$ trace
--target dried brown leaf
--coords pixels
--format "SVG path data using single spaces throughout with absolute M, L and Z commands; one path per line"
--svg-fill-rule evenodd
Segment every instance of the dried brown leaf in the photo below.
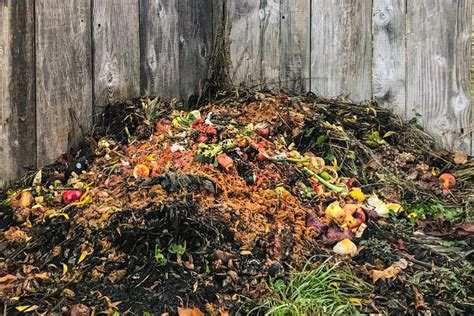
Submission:
M 455 152 L 453 156 L 453 161 L 454 159 L 455 164 L 459 165 L 464 164 L 466 163 L 468 159 L 467 154 L 459 152 Z
M 204 316 L 204 314 L 198 307 L 188 308 L 184 308 L 178 307 L 178 315 L 181 316 Z

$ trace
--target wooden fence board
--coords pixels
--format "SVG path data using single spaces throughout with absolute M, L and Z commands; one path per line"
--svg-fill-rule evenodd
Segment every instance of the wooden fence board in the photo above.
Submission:
M 448 148 L 455 148 L 469 152 L 471 148 L 471 139 L 467 137 L 462 138 L 468 131 L 471 125 L 469 76 L 470 58 L 470 31 L 471 21 L 469 0 L 421 0 L 414 2 L 408 2 L 407 69 L 407 114 L 408 118 L 420 112 L 422 124 L 428 132 L 434 135 L 441 147 Z
M 261 63 L 260 26 L 260 2 L 253 0 L 244 0 L 240 1 L 233 1 L 227 2 L 227 8 L 229 12 L 230 33 L 229 38 L 230 41 L 231 77 L 235 85 L 245 85 L 249 86 L 259 84 L 262 80 L 261 76 L 262 70 Z
M 165 98 L 170 98 L 179 96 L 179 40 L 178 17 L 178 1 L 160 0 L 140 0 L 140 37 L 141 71 L 141 91 L 148 94 L 159 95 Z
M 139 13 L 139 5 L 138 0 L 124 0 L 120 1 L 110 0 L 101 0 L 99 1 L 93 1 L 93 48 L 94 54 L 93 58 L 94 90 L 94 113 L 100 105 L 101 107 L 119 100 L 137 96 L 140 92 L 140 78 Z
M 293 92 L 303 93 L 309 91 L 310 73 L 310 15 L 311 0 L 291 1 L 293 0 L 281 0 L 281 64 L 280 73 L 281 87 Z
M 281 19 L 280 14 L 280 0 L 261 0 L 259 13 L 260 21 L 260 38 L 262 65 L 262 76 L 264 85 L 269 88 L 278 88 L 280 85 L 280 64 L 281 60 L 280 55 L 281 55 L 280 42 L 281 35 L 280 28 L 280 23 Z
M 311 33 L 311 86 L 312 90 L 321 94 L 330 96 L 350 94 L 351 99 L 358 101 L 371 98 L 371 64 L 372 60 L 371 43 L 371 29 L 372 1 L 344 0 L 312 0 Z
M 5 186 L 29 169 L 36 167 L 36 146 L 34 62 L 34 0 L 21 1 L 11 0 L 0 0 L 0 134 L 0 188 Z
M 184 2 L 180 1 L 178 6 L 179 28 L 179 71 L 180 93 L 181 97 L 191 105 L 197 101 L 202 91 L 205 87 L 212 46 L 212 29 L 213 25 L 212 12 L 212 0 L 189 0 Z
M 71 145 L 75 145 L 91 127 L 92 107 L 91 40 L 91 5 L 90 0 L 65 1 L 61 0 L 44 0 L 35 2 L 36 20 L 36 72 L 37 140 L 37 161 L 39 166 L 43 166 L 54 161 L 60 154 L 68 150 Z
M 406 46 L 406 0 L 375 0 L 373 20 L 374 28 L 374 57 L 373 92 L 375 100 L 377 100 L 381 106 L 392 108 L 396 113 L 404 116 L 406 111 L 406 92 L 405 88 L 406 84 L 405 62 Z

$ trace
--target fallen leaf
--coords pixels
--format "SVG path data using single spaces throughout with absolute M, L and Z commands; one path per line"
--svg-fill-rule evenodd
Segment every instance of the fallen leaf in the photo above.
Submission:
M 24 313 L 31 312 L 32 312 L 40 308 L 39 307 L 38 305 L 26 305 L 24 306 L 20 306 L 14 307 L 19 311 Z
M 10 229 L 4 232 L 4 236 L 6 240 L 15 243 L 21 243 L 25 242 L 28 238 L 28 235 L 23 231 L 19 229 L 13 228 L 15 227 L 10 227 Z
M 222 308 L 220 308 L 219 311 L 219 316 L 229 316 L 229 312 Z
M 6 276 L 0 277 L 0 284 L 5 283 L 3 284 L 8 284 L 13 282 L 17 280 L 17 277 L 15 275 L 9 274 L 4 275 Z
M 200 309 L 196 307 L 192 308 L 184 308 L 178 307 L 178 315 L 181 316 L 203 316 L 205 315 Z
M 391 136 L 395 134 L 397 134 L 393 131 L 390 131 L 386 132 L 383 136 L 383 138 L 386 138 Z
M 65 275 L 68 271 L 68 266 L 64 263 L 62 263 L 63 271 L 63 275 Z
M 406 260 L 405 259 L 401 259 L 395 263 L 391 266 L 383 270 L 374 270 L 370 271 L 370 274 L 374 283 L 379 280 L 385 281 L 386 279 L 390 279 L 396 277 L 401 271 L 402 270 L 406 268 L 408 264 Z
M 64 288 L 63 293 L 64 291 L 64 293 L 67 297 L 71 298 L 75 296 L 75 292 L 68 288 Z
M 33 181 L 33 186 L 40 186 L 42 181 L 42 169 L 40 169 L 35 175 Z
M 349 299 L 348 297 L 348 301 L 354 305 L 361 306 L 362 306 L 362 305 L 361 301 L 357 298 L 350 297 Z
M 46 272 L 42 273 L 34 274 L 34 277 L 40 279 L 47 279 L 49 276 L 50 275 Z
M 77 263 L 79 264 L 80 263 L 85 259 L 87 255 L 87 251 L 82 251 Z
M 453 156 L 453 161 L 454 159 L 455 164 L 459 165 L 464 164 L 466 163 L 468 159 L 467 154 L 459 152 L 455 152 Z
M 418 289 L 414 286 L 413 285 L 413 289 L 415 293 L 415 299 L 416 303 L 415 308 L 418 309 L 422 309 L 427 307 L 426 303 L 424 300 L 423 296 Z

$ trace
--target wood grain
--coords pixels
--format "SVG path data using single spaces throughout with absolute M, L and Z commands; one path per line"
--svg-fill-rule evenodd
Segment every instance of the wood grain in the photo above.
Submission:
M 280 46 L 281 42 L 280 17 L 280 0 L 260 0 L 260 7 L 259 15 L 260 19 L 260 38 L 262 65 L 262 76 L 264 85 L 268 88 L 278 88 L 280 85 L 280 73 L 281 51 Z
M 91 5 L 90 0 L 63 1 L 59 0 L 44 0 L 35 2 L 36 25 L 36 103 L 38 116 L 36 120 L 37 134 L 37 161 L 39 166 L 43 166 L 52 162 L 61 154 L 69 150 L 70 146 L 76 145 L 91 127 L 92 107 L 91 42 Z
M 471 0 L 471 10 L 470 10 L 472 15 L 471 32 L 471 68 L 470 66 L 471 72 L 470 76 L 471 80 L 471 100 L 470 104 L 471 110 L 471 119 L 470 130 L 467 132 L 471 134 L 470 135 L 472 140 L 471 143 L 471 155 L 474 155 L 474 6 Z
M 471 5 L 469 0 L 420 0 L 415 2 L 408 2 L 407 69 L 407 116 L 412 117 L 417 113 L 421 113 L 421 122 L 425 129 L 436 138 L 439 145 L 444 148 L 462 150 L 470 153 L 471 147 L 471 140 L 468 132 L 471 126 L 470 91 L 469 82 L 471 26 Z
M 303 93 L 309 91 L 310 75 L 310 14 L 311 0 L 292 1 L 290 0 L 281 0 L 281 49 L 280 76 L 282 88 L 286 89 L 292 92 Z
M 370 1 L 349 0 L 345 1 L 337 0 L 312 0 L 311 25 L 311 90 L 327 96 L 349 95 L 355 102 L 371 98 L 371 65 L 372 60 L 371 43 L 371 24 L 372 6 Z
M 5 186 L 28 170 L 36 168 L 36 137 L 35 114 L 34 29 L 34 0 L 19 1 L 13 0 L 0 0 L 0 134 L 0 188 Z
M 406 83 L 405 62 L 406 46 L 406 0 L 374 0 L 373 20 L 374 28 L 374 55 L 373 94 L 375 99 L 381 106 L 393 109 L 394 112 L 403 116 L 406 114 L 406 93 L 405 89 Z
M 199 99 L 204 88 L 205 88 L 212 46 L 212 30 L 213 26 L 212 11 L 212 0 L 189 0 L 184 2 L 180 1 L 178 6 L 179 28 L 179 71 L 180 93 L 181 98 L 190 106 L 194 105 Z
M 260 20 L 263 15 L 260 10 L 260 1 L 250 0 L 243 0 L 241 1 L 231 1 L 227 2 L 227 9 L 229 10 L 230 36 L 229 34 L 230 47 L 231 79 L 235 85 L 243 85 L 250 86 L 262 83 L 262 55 L 260 41 Z
M 140 0 L 140 48 L 141 62 L 140 66 L 141 72 L 141 91 L 146 94 L 159 95 L 165 98 L 169 98 L 178 97 L 180 92 L 179 83 L 179 40 L 178 17 L 178 1 L 160 0 Z
M 93 49 L 94 53 L 93 57 L 94 91 L 94 112 L 100 113 L 99 107 L 124 99 L 138 96 L 140 92 L 140 61 L 139 28 L 139 5 L 138 0 L 123 0 L 119 1 L 109 0 L 93 1 Z

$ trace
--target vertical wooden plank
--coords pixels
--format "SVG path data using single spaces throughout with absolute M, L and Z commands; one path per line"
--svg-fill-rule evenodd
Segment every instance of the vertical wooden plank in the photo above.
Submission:
M 191 105 L 198 100 L 202 91 L 205 87 L 211 53 L 212 33 L 213 24 L 212 13 L 212 0 L 189 0 L 184 2 L 180 1 L 178 7 L 179 25 L 179 68 L 180 96 Z
M 61 0 L 42 0 L 35 2 L 36 20 L 36 81 L 37 131 L 37 160 L 39 167 L 52 162 L 62 153 L 69 150 L 70 146 L 76 145 L 84 135 L 91 128 L 92 108 L 91 43 L 91 5 L 90 0 L 65 1 Z
M 140 0 L 140 47 L 141 91 L 148 94 L 159 95 L 165 98 L 179 97 L 179 40 L 178 17 L 178 0 Z
M 280 27 L 280 0 L 260 0 L 260 38 L 262 65 L 262 79 L 266 87 L 271 88 L 280 87 L 280 62 L 281 58 L 280 41 L 281 36 Z
M 13 0 L 0 0 L 0 134 L 0 188 L 4 188 L 13 180 L 29 169 L 36 167 L 36 142 L 35 109 L 34 37 L 34 0 L 19 1 Z
M 403 116 L 405 115 L 406 99 L 405 87 L 406 83 L 405 64 L 406 44 L 406 0 L 375 0 L 373 20 L 374 28 L 374 61 L 373 92 L 375 100 L 377 100 L 381 106 L 393 109 L 394 112 Z
M 229 12 L 230 33 L 229 37 L 230 43 L 231 75 L 231 79 L 235 85 L 245 85 L 250 86 L 261 83 L 262 66 L 261 61 L 262 60 L 260 40 L 260 20 L 263 15 L 260 11 L 260 1 L 252 0 L 243 0 L 239 1 L 227 1 L 227 8 Z
M 471 140 L 468 132 L 471 126 L 470 91 L 469 85 L 470 51 L 471 4 L 469 0 L 421 0 L 414 2 L 408 2 L 407 69 L 407 117 L 412 117 L 417 113 L 421 114 L 421 121 L 426 130 L 434 136 L 441 147 L 469 152 L 471 148 Z
M 333 96 L 350 94 L 351 99 L 358 101 L 371 98 L 371 70 L 372 66 L 371 31 L 372 1 L 346 0 L 312 0 L 311 33 L 311 89 L 323 95 Z
M 281 52 L 280 75 L 282 87 L 292 92 L 303 93 L 309 91 L 310 73 L 310 14 L 311 0 L 291 1 L 293 0 L 281 0 Z
M 93 47 L 94 51 L 93 62 L 94 67 L 93 71 L 94 79 L 94 112 L 99 108 L 122 99 L 138 96 L 140 91 L 139 15 L 139 5 L 138 0 L 124 0 L 120 1 L 108 0 L 93 1 Z
M 472 4 L 472 0 L 471 1 L 471 14 L 472 18 L 471 25 L 471 68 L 470 66 L 471 72 L 470 76 L 471 82 L 471 101 L 470 105 L 471 109 L 471 117 L 470 134 L 472 140 L 471 143 L 471 155 L 474 155 L 474 5 Z

